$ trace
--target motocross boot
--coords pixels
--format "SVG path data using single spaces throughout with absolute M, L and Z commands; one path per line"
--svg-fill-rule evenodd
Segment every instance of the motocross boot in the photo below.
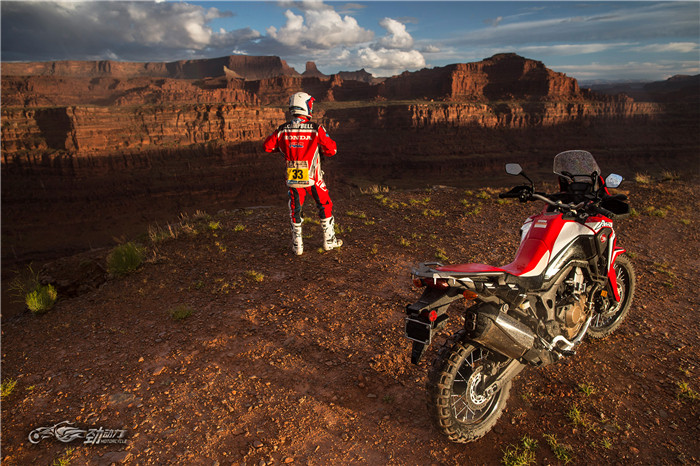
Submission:
M 327 251 L 332 249 L 341 247 L 343 243 L 342 240 L 336 238 L 334 228 L 334 218 L 332 216 L 321 220 L 321 224 L 323 231 L 324 238 L 323 249 Z
M 291 224 L 292 232 L 292 239 L 293 245 L 292 249 L 296 255 L 302 255 L 303 251 L 302 225 L 302 223 L 294 223 L 293 220 Z

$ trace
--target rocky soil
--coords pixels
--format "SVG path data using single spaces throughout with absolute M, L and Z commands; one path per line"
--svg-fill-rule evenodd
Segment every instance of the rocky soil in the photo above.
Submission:
M 517 249 L 517 230 L 524 218 L 541 207 L 535 203 L 499 202 L 494 189 L 445 188 L 346 195 L 336 199 L 336 216 L 345 244 L 341 250 L 322 253 L 320 226 L 306 222 L 306 251 L 302 257 L 291 255 L 286 206 L 233 210 L 191 217 L 138 238 L 148 251 L 146 264 L 124 279 L 108 277 L 104 271 L 106 249 L 55 262 L 42 269 L 43 277 L 58 284 L 61 298 L 54 309 L 39 317 L 25 311 L 2 318 L 2 381 L 17 381 L 13 391 L 2 399 L 2 464 L 206 464 L 497 464 L 521 446 L 525 435 L 536 442 L 533 460 L 538 464 L 565 464 L 589 464 L 697 464 L 700 460 L 700 426 L 697 394 L 700 390 L 699 307 L 696 282 L 700 268 L 698 180 L 624 184 L 637 215 L 618 223 L 619 241 L 629 252 L 637 271 L 637 294 L 628 318 L 616 333 L 603 340 L 586 339 L 576 355 L 548 368 L 524 370 L 515 381 L 507 409 L 492 432 L 471 445 L 450 444 L 430 422 L 425 403 L 426 364 L 411 366 L 408 343 L 403 336 L 403 308 L 421 295 L 410 281 L 410 266 L 422 261 L 508 263 Z M 68 421 L 81 428 L 126 429 L 126 444 L 88 445 L 45 439 L 35 445 L 27 440 L 31 430 Z M 193 311 L 189 317 L 177 319 L 170 314 L 179 308 Z M 459 310 L 455 308 L 452 331 L 458 328 Z

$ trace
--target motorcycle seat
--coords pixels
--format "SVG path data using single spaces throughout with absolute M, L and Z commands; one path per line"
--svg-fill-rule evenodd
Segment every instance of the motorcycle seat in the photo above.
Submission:
M 485 264 L 471 263 L 464 264 L 460 264 L 441 266 L 435 269 L 442 272 L 449 272 L 463 274 L 486 274 L 490 275 L 508 273 L 505 269 Z

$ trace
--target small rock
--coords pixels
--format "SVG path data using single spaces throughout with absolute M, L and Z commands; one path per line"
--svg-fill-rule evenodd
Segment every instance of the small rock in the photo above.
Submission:
M 283 460 L 283 462 L 286 464 L 292 463 L 294 462 L 294 458 L 290 457 L 288 457 Z
M 102 456 L 98 462 L 99 465 L 109 465 L 117 463 L 117 464 L 126 462 L 131 456 L 131 453 L 124 451 L 116 451 L 114 452 L 110 452 L 106 453 Z
M 630 447 L 629 449 L 632 454 L 637 455 L 641 452 L 636 448 L 634 447 Z
M 126 404 L 130 403 L 135 399 L 135 395 L 128 393 L 124 392 L 120 392 L 112 395 L 109 397 L 108 402 L 109 405 Z
M 253 445 L 255 448 L 259 448 L 263 447 L 263 443 L 259 440 L 255 440 L 253 443 Z
M 158 376 L 158 375 L 162 374 L 165 369 L 165 366 L 160 366 L 154 370 L 153 374 L 154 376 Z
M 372 393 L 371 393 L 366 396 L 369 398 L 377 398 L 377 395 Z

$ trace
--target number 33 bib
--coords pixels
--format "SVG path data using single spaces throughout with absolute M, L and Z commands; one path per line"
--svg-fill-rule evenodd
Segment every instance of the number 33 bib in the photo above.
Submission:
M 287 161 L 287 185 L 291 187 L 304 187 L 311 186 L 313 183 L 309 179 L 309 169 L 307 161 Z

